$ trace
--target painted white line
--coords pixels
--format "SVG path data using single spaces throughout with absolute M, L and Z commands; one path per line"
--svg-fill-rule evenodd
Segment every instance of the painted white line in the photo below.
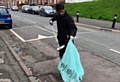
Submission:
M 109 50 L 117 53 L 120 54 L 120 51 L 114 50 L 115 49 L 111 49 Z
M 49 38 L 53 38 L 55 36 L 48 36 L 38 35 L 38 38 L 34 39 L 26 40 L 26 42 L 36 41 L 37 40 Z
M 31 21 L 27 19 L 24 19 L 24 20 L 34 24 L 36 24 L 36 22 Z
M 41 27 L 37 26 L 36 27 L 38 28 L 48 32 L 53 34 L 54 33 L 50 31 Z
M 25 40 L 14 31 L 11 29 L 10 30 L 11 32 L 18 37 L 21 41 L 26 42 L 34 41 L 42 39 L 51 38 L 55 37 L 53 36 L 44 36 L 39 34 L 38 37 L 38 38 L 33 39 Z M 47 30 L 41 27 L 35 26 L 33 27 L 35 27 L 46 31 L 53 34 L 53 32 Z M 33 26 L 28 26 L 24 28 L 32 27 Z M 18 29 L 20 29 L 19 27 Z
M 25 42 L 26 41 L 15 32 L 11 29 L 9 30 L 18 37 L 21 41 Z
M 14 31 L 15 30 L 10 29 L 11 32 L 18 37 L 21 41 L 26 42 L 34 41 L 42 39 L 51 38 L 55 37 L 53 36 L 44 36 L 39 34 L 38 37 L 38 38 L 33 39 L 25 40 Z M 35 26 L 34 27 L 38 28 L 48 32 L 53 34 L 54 33 L 48 30 L 38 26 Z M 28 26 L 24 27 L 24 28 L 28 28 L 29 27 L 29 28 L 32 27 L 34 26 L 32 26 Z M 18 29 L 22 29 L 22 28 L 18 28 Z
M 40 39 L 37 38 L 33 39 L 27 40 L 24 42 L 29 42 L 38 40 Z
M 52 30 L 52 27 L 50 26 L 43 26 L 46 28 L 50 30 Z M 55 30 L 54 28 L 55 32 L 57 32 L 56 28 Z
M 32 25 L 34 26 L 27 26 L 16 28 L 12 28 L 15 29 L 19 29 L 30 28 L 36 27 L 36 25 Z
M 53 36 L 48 36 L 38 35 L 38 39 L 49 38 L 55 37 Z

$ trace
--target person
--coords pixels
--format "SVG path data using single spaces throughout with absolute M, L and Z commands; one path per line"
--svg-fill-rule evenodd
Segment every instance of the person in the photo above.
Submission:
M 57 37 L 59 45 L 61 46 L 65 45 L 65 47 L 59 50 L 59 56 L 62 60 L 62 57 L 64 53 L 68 42 L 70 38 L 71 38 L 73 41 L 76 35 L 77 29 L 77 28 L 72 17 L 73 16 L 70 16 L 64 8 L 64 5 L 60 3 L 58 4 L 56 4 L 56 9 L 57 13 L 54 17 L 49 20 L 49 24 L 52 25 L 53 25 L 53 22 L 56 21 L 57 23 L 57 31 L 58 29 Z

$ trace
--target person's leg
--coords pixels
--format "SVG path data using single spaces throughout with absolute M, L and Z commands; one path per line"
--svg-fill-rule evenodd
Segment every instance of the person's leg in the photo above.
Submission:
M 59 41 L 59 45 L 61 46 L 65 45 L 65 47 L 63 49 L 59 50 L 59 56 L 61 60 L 63 56 L 67 46 L 68 40 L 64 41 L 63 43 L 63 41 Z
M 63 49 L 59 50 L 59 56 L 61 60 L 63 56 L 66 49 L 67 43 L 68 41 L 65 42 L 64 40 L 64 42 L 60 41 L 59 40 L 59 44 L 60 46 L 65 45 L 65 47 Z M 61 74 L 59 74 L 60 78 L 62 78 Z
M 59 56 L 61 60 L 65 51 L 65 46 L 63 49 L 59 50 Z

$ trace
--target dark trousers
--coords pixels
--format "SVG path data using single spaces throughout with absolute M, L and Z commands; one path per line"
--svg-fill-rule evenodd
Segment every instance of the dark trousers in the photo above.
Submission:
M 66 45 L 65 46 L 63 49 L 59 50 L 59 56 L 61 60 L 63 56 L 67 46 L 67 44 L 69 40 L 69 39 L 64 40 L 66 41 L 62 41 L 58 40 L 60 46 Z M 73 42 L 74 44 L 74 41 Z
M 59 50 L 59 56 L 61 60 L 62 58 L 66 48 L 66 44 L 65 47 L 63 49 Z
M 65 45 L 65 47 L 59 50 L 59 56 L 61 60 L 66 49 L 67 44 L 69 40 L 70 39 L 66 39 L 65 41 L 58 40 L 59 44 L 59 46 L 61 46 Z

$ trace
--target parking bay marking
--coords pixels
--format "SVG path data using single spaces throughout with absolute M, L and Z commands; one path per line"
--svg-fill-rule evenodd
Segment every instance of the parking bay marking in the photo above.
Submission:
M 11 32 L 18 37 L 21 41 L 26 42 L 35 41 L 36 40 L 48 38 L 53 38 L 55 36 L 45 36 L 38 34 L 38 38 L 33 39 L 25 40 L 14 31 L 15 30 L 10 29 Z M 52 33 L 54 32 L 48 31 L 48 30 L 38 26 L 34 26 L 45 31 L 50 32 L 48 33 Z
M 36 27 L 36 25 L 32 25 L 34 26 L 25 26 L 17 28 L 13 28 L 16 29 L 20 29 L 27 28 Z
M 48 32 L 54 34 L 54 33 L 48 30 L 38 26 L 35 26 L 38 28 Z
M 37 23 L 24 18 L 25 19 L 23 20 L 31 23 L 35 24 Z M 21 18 L 19 16 L 15 15 L 14 16 L 14 17 L 19 18 Z
M 120 54 L 120 51 L 118 51 L 114 49 L 111 49 L 109 50 L 117 53 Z
M 40 39 L 51 38 L 55 36 L 49 36 L 47 37 L 42 35 L 38 35 L 38 38 L 34 39 L 26 40 L 26 42 L 35 41 Z
M 10 30 L 11 32 L 18 37 L 21 41 L 25 42 L 25 40 L 21 37 L 14 31 L 11 29 Z
M 24 19 L 24 20 L 34 24 L 36 24 L 36 22 L 31 21 L 27 19 Z

